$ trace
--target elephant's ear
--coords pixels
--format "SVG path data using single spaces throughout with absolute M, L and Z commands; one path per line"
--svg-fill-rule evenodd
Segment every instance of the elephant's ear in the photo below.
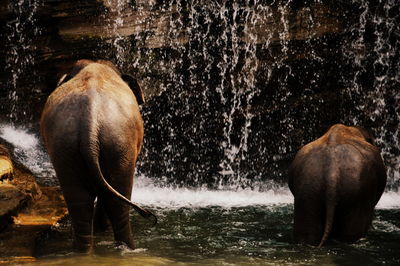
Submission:
M 64 75 L 63 74 L 57 83 L 57 86 L 55 87 L 58 87 L 72 78 L 69 76 L 71 75 L 65 74 Z
M 136 79 L 131 76 L 132 75 L 123 74 L 121 77 L 129 86 L 133 92 L 136 98 L 139 105 L 143 104 L 145 102 L 143 93 Z
M 373 134 L 371 130 L 369 129 L 364 128 L 359 126 L 355 126 L 355 128 L 357 128 L 363 136 L 366 141 L 373 145 L 375 145 L 375 139 Z

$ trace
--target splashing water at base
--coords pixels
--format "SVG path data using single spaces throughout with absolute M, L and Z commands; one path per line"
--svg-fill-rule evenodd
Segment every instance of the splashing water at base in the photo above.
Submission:
M 224 208 L 241 207 L 246 206 L 288 204 L 293 202 L 293 198 L 290 192 L 285 188 L 278 188 L 275 190 L 271 190 L 262 192 L 250 189 L 230 190 L 225 189 L 217 190 L 210 190 L 206 188 L 197 188 L 199 189 L 164 187 L 160 187 L 154 186 L 149 178 L 141 176 L 137 180 L 133 191 L 132 200 L 148 206 L 167 208 L 180 208 L 185 207 L 204 208 L 214 206 L 220 206 Z
M 276 188 L 265 191 L 260 191 L 256 189 L 250 189 L 229 190 L 225 188 L 218 190 L 211 190 L 204 188 L 191 189 L 189 188 L 175 188 L 170 186 L 162 187 L 155 186 L 149 178 L 140 175 L 136 180 L 133 191 L 132 200 L 143 205 L 159 208 L 171 208 L 173 209 L 186 207 L 201 208 L 205 208 L 215 206 L 219 206 L 222 208 L 229 208 L 251 206 L 275 206 L 292 204 L 294 199 L 291 193 L 287 187 L 276 186 Z M 400 208 L 400 192 L 389 191 L 383 194 L 377 206 L 380 209 Z
M 277 185 L 271 185 L 272 188 L 266 191 L 262 191 L 254 188 L 232 189 L 228 187 L 221 187 L 217 190 L 211 190 L 203 187 L 195 188 L 176 187 L 169 185 L 155 185 L 152 179 L 145 176 L 136 176 L 133 192 L 132 200 L 143 205 L 161 208 L 170 208 L 174 209 L 186 207 L 203 208 L 214 206 L 219 206 L 223 208 L 227 208 L 262 205 L 276 205 L 289 204 L 293 203 L 293 197 L 288 188 Z M 15 148 L 14 152 L 16 157 L 38 177 L 38 182 L 47 184 L 56 182 L 55 173 L 47 155 L 36 134 L 31 132 L 25 128 L 17 128 L 7 124 L 0 124 L 0 137 L 12 144 Z M 400 191 L 387 191 L 383 195 L 376 208 L 385 209 L 400 208 Z
M 10 125 L 6 124 L 0 124 L 0 138 L 2 138 L 14 146 L 14 155 L 27 167 L 38 177 L 38 182 L 41 184 L 46 184 L 57 183 L 55 176 L 55 172 L 43 147 L 42 147 L 36 134 L 29 132 L 29 130 L 24 128 L 16 128 Z

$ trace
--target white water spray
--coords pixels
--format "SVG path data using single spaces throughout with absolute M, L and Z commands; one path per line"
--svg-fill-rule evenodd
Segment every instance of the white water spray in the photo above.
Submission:
M 19 128 L 12 126 L 8 124 L 0 124 L 0 138 L 2 138 L 14 146 L 14 156 L 37 176 L 39 180 L 43 183 L 55 183 L 55 172 L 50 162 L 47 154 L 44 149 L 40 143 L 37 135 L 30 132 L 24 128 Z
M 198 208 L 216 206 L 224 208 L 242 207 L 249 206 L 272 206 L 293 203 L 293 197 L 287 187 L 276 186 L 272 189 L 265 191 L 250 188 L 236 189 L 231 189 L 227 187 L 222 187 L 217 190 L 212 190 L 205 188 L 178 188 L 164 184 L 155 185 L 152 179 L 142 176 L 138 176 L 135 181 L 132 197 L 132 200 L 142 205 L 160 208 Z M 12 144 L 15 148 L 15 156 L 33 172 L 37 175 L 38 179 L 49 178 L 54 182 L 55 174 L 49 159 L 40 143 L 36 134 L 30 133 L 27 129 L 14 127 L 6 124 L 0 124 L 0 137 Z M 400 192 L 389 191 L 384 193 L 376 208 L 400 208 Z

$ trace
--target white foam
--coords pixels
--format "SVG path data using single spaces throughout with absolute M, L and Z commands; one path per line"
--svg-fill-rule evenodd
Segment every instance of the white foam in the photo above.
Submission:
M 39 176 L 49 176 L 54 177 L 55 173 L 50 162 L 46 153 L 40 143 L 38 138 L 35 134 L 31 133 L 26 129 L 22 127 L 16 127 L 6 124 L 2 124 L 0 127 L 0 137 L 4 139 L 13 145 L 15 149 L 14 154 L 20 161 L 34 173 Z
M 279 187 L 264 192 L 249 189 L 231 190 L 224 189 L 218 190 L 212 190 L 204 188 L 195 189 L 181 188 L 175 188 L 170 186 L 158 187 L 153 185 L 151 179 L 141 176 L 139 176 L 135 183 L 132 198 L 133 201 L 142 205 L 163 208 L 173 208 L 190 207 L 197 208 L 215 206 L 219 206 L 225 208 L 250 206 L 261 205 L 275 205 L 292 204 L 295 199 L 287 187 Z M 382 209 L 387 209 L 400 208 L 400 191 L 395 192 L 391 191 L 384 193 L 375 208 Z
M 13 144 L 14 147 L 26 150 L 34 149 L 38 145 L 38 141 L 37 137 L 33 134 L 27 132 L 27 130 L 20 128 L 18 129 L 10 125 L 6 125 L 2 124 L 4 125 L 0 125 L 0 136 L 4 139 L 8 141 L 9 143 Z
M 395 209 L 400 208 L 400 191 L 395 192 L 393 191 L 387 191 L 389 192 L 385 192 L 382 196 L 376 207 L 376 208 L 381 209 Z
M 265 205 L 288 204 L 293 203 L 293 197 L 289 191 L 275 191 L 271 190 L 264 192 L 255 191 L 250 189 L 242 189 L 237 191 L 227 190 L 190 189 L 186 188 L 156 187 L 141 187 L 133 189 L 132 200 L 142 205 L 166 208 L 170 208 L 193 207 L 197 208 L 202 207 L 218 206 L 226 208 L 248 206 L 253 205 Z
M 136 180 L 132 196 L 132 200 L 142 205 L 166 208 L 199 207 L 219 206 L 224 208 L 248 206 L 261 205 L 268 205 L 293 204 L 293 196 L 287 187 L 275 187 L 270 190 L 262 192 L 258 190 L 246 189 L 235 190 L 227 188 L 223 188 L 218 190 L 212 190 L 204 188 L 191 189 L 187 188 L 174 188 L 170 186 L 155 186 L 151 179 L 141 176 Z M 16 149 L 17 156 L 30 170 L 36 174 L 50 175 L 55 176 L 54 171 L 43 148 L 40 144 L 37 137 L 23 128 L 17 128 L 3 123 L 0 127 L 0 136 L 12 144 Z M 390 191 L 383 194 L 376 208 L 382 209 L 400 208 L 400 191 L 395 192 Z
M 184 188 L 158 187 L 138 187 L 133 189 L 132 200 L 142 205 L 164 208 L 171 208 L 192 207 L 197 208 L 215 206 L 219 206 L 225 208 L 250 206 L 261 205 L 273 205 L 292 204 L 294 199 L 289 190 L 271 190 L 262 192 L 249 189 L 242 189 L 237 191 L 227 190 L 190 189 Z M 399 192 L 385 192 L 382 196 L 376 208 L 381 209 L 393 209 L 400 208 L 400 196 Z

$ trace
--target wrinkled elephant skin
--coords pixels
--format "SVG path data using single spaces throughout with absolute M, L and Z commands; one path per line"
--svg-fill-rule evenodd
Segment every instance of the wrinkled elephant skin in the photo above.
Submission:
M 132 189 L 135 164 L 142 145 L 144 130 L 138 104 L 142 95 L 137 83 L 132 77 L 127 83 L 122 79 L 120 73 L 110 62 L 104 61 L 78 60 L 70 72 L 63 76 L 56 89 L 49 97 L 44 108 L 41 119 L 41 132 L 45 145 L 57 174 L 68 208 L 74 233 L 74 247 L 80 252 L 91 252 L 93 245 L 93 225 L 105 225 L 107 217 L 113 229 L 115 241 L 124 243 L 131 248 L 135 248 L 129 219 L 129 204 L 144 217 L 155 216 L 146 210 L 142 209 L 130 201 Z M 93 204 L 97 197 L 97 205 Z
M 338 124 L 331 127 L 322 137 L 306 145 L 299 150 L 289 169 L 289 187 L 294 197 L 294 237 L 297 242 L 317 246 L 322 246 L 328 238 L 332 238 L 348 242 L 353 242 L 365 236 L 372 221 L 374 209 L 384 190 L 386 183 L 386 170 L 380 154 L 380 150 L 374 145 L 372 136 L 364 129 L 357 127 L 350 127 Z

